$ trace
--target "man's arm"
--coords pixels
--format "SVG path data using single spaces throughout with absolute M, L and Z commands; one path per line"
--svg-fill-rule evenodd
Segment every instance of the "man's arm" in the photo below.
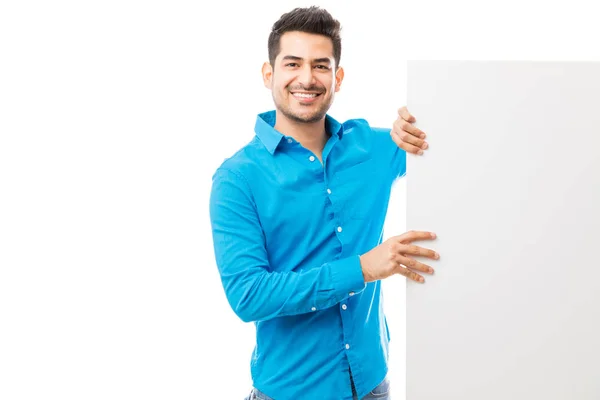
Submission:
M 390 161 L 389 169 L 393 174 L 392 179 L 394 180 L 399 177 L 403 177 L 406 173 L 406 169 L 407 153 L 422 155 L 429 146 L 425 140 L 426 134 L 412 124 L 417 120 L 408 111 L 406 107 L 403 107 L 398 110 L 398 116 L 391 128 L 373 127 L 371 128 L 376 138 L 376 148 L 379 155 Z
M 234 312 L 245 322 L 255 321 L 312 312 L 333 306 L 348 297 L 351 292 L 357 293 L 363 290 L 366 286 L 358 254 L 350 257 L 325 263 L 319 267 L 302 271 L 276 272 L 270 265 L 265 243 L 265 238 L 249 186 L 243 177 L 237 173 L 220 167 L 213 177 L 213 184 L 210 197 L 210 213 L 215 257 L 227 299 Z
M 406 152 L 392 140 L 392 134 L 390 128 L 373 127 L 372 130 L 378 142 L 377 148 L 380 155 L 382 155 L 384 159 L 389 160 L 388 168 L 392 175 L 392 180 L 404 176 L 406 172 Z

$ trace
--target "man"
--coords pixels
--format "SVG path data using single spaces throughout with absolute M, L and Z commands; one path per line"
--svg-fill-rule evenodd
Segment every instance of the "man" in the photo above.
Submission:
M 341 53 L 340 25 L 327 11 L 312 7 L 295 9 L 283 15 L 274 25 L 268 41 L 269 57 L 262 70 L 265 86 L 271 90 L 276 109 L 258 115 L 253 140 L 221 164 L 214 175 L 210 201 L 210 212 L 216 261 L 228 300 L 235 313 L 245 322 L 255 322 L 257 343 L 250 362 L 254 388 L 247 399 L 316 400 L 389 398 L 388 361 L 388 329 L 383 309 L 380 280 L 394 274 L 401 274 L 417 282 L 423 282 L 422 273 L 433 273 L 431 267 L 413 257 L 439 258 L 434 251 L 413 245 L 414 241 L 435 239 L 431 232 L 409 232 L 380 243 L 392 183 L 406 172 L 406 152 L 420 154 L 427 148 L 423 133 L 411 124 L 415 121 L 404 106 L 391 129 L 374 128 L 361 118 L 340 123 L 327 114 L 345 74 L 339 65 Z

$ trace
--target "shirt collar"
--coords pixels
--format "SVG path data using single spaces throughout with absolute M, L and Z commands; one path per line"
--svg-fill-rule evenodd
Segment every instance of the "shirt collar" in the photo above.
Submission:
M 255 127 L 255 133 L 269 152 L 273 155 L 279 145 L 284 137 L 280 132 L 274 129 L 274 127 L 276 120 L 276 114 L 275 110 L 271 110 L 257 115 Z M 326 115 L 325 120 L 325 128 L 328 133 L 337 135 L 341 141 L 343 134 L 343 125 L 341 124 L 329 115 Z

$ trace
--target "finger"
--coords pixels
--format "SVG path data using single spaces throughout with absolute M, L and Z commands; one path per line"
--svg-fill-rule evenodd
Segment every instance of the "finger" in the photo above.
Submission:
M 398 253 L 406 255 L 407 254 L 426 257 L 437 260 L 439 258 L 439 254 L 433 250 L 424 248 L 414 245 L 404 244 L 400 244 L 397 250 Z
M 394 126 L 397 127 L 397 128 L 399 132 L 404 131 L 409 133 L 417 138 L 424 139 L 426 136 L 425 132 L 424 132 L 411 123 L 406 121 L 407 120 L 400 119 L 396 119 L 395 123 L 394 121 Z
M 424 151 L 420 148 L 404 141 L 400 138 L 400 136 L 396 133 L 394 129 L 392 129 L 390 134 L 392 138 L 392 139 L 396 144 L 399 147 L 407 152 L 412 154 L 423 155 Z
M 405 244 L 415 241 L 420 240 L 431 240 L 437 238 L 437 236 L 435 233 L 427 231 L 418 231 L 412 230 L 403 234 L 396 236 L 397 239 L 400 243 Z
M 402 106 L 398 111 L 398 114 L 405 120 L 409 122 L 415 122 L 416 120 L 414 116 L 410 114 L 406 106 Z
M 408 269 L 402 266 L 399 266 L 397 272 L 401 275 L 405 276 L 408 279 L 410 279 L 420 283 L 424 283 L 424 277 L 420 275 L 415 272 Z
M 396 120 L 393 125 L 393 129 L 398 136 L 404 141 L 414 145 L 423 149 L 427 149 L 428 145 L 420 136 L 425 134 L 413 126 L 409 123 L 403 120 Z
M 408 257 L 404 255 L 398 254 L 395 259 L 402 265 L 408 269 L 432 274 L 434 271 L 432 267 L 426 264 L 420 262 L 412 258 Z

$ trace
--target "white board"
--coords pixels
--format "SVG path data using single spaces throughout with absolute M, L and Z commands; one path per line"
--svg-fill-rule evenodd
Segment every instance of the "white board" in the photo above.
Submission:
M 417 119 L 416 126 L 427 133 L 430 146 L 423 157 L 409 156 L 407 168 L 407 229 L 435 231 L 439 237 L 435 242 L 418 242 L 439 251 L 442 259 L 430 263 L 437 271 L 422 284 L 407 281 L 407 400 L 600 400 L 600 63 L 415 61 L 408 64 L 408 109 Z

